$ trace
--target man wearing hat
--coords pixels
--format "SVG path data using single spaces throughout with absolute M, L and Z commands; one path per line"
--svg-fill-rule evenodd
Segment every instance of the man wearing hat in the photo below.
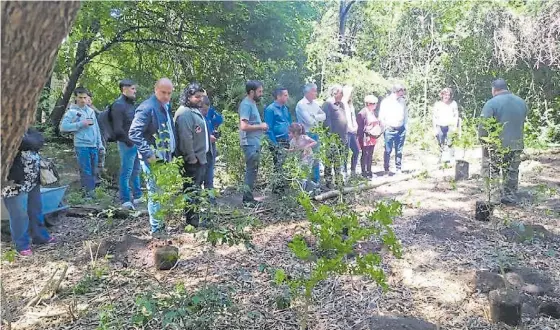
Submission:
M 389 163 L 393 147 L 395 150 L 395 167 L 397 175 L 401 173 L 402 165 L 402 158 L 403 148 L 406 136 L 406 132 L 408 117 L 408 112 L 405 99 L 405 87 L 400 84 L 395 84 L 392 89 L 392 93 L 380 103 L 379 119 L 384 129 L 385 152 L 384 153 L 384 169 L 386 174 L 389 174 Z
M 491 153 L 492 147 L 486 141 L 482 141 L 483 149 L 482 169 L 485 176 L 492 175 L 495 179 L 501 172 L 502 176 L 502 189 L 500 202 L 506 204 L 515 204 L 517 201 L 516 193 L 518 188 L 518 182 L 520 159 L 521 154 L 524 148 L 523 133 L 524 124 L 528 110 L 526 102 L 524 100 L 510 92 L 504 79 L 496 79 L 492 84 L 492 93 L 493 97 L 487 101 L 482 110 L 481 117 L 484 119 L 495 118 L 497 122 L 504 126 L 500 136 L 501 148 L 504 152 L 499 155 L 495 152 Z M 482 122 L 479 126 L 479 138 L 488 137 L 488 133 L 484 128 Z

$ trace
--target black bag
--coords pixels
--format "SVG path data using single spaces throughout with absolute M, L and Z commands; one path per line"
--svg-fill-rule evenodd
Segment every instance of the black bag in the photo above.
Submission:
M 111 104 L 105 108 L 105 111 L 100 112 L 97 119 L 102 136 L 102 140 L 109 142 L 116 142 L 116 137 L 113 128 L 111 116 Z

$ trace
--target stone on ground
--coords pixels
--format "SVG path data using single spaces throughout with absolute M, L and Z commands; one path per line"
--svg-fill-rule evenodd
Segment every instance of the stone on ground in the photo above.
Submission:
M 560 303 L 554 302 L 545 302 L 540 305 L 538 310 L 540 314 L 543 314 L 551 317 L 555 319 L 560 319 Z

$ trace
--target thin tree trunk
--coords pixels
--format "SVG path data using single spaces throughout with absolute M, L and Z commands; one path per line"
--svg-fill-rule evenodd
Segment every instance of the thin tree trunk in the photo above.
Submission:
M 51 72 L 48 77 L 45 85 L 41 93 L 40 99 L 39 101 L 39 105 L 37 109 L 35 121 L 36 124 L 42 124 L 44 112 L 49 109 L 49 105 L 48 102 L 50 98 L 51 90 L 52 76 L 52 72 Z
M 62 40 L 68 33 L 80 7 L 80 2 L 66 1 L 1 1 L 1 8 L 1 88 L 2 92 L 1 97 L 1 125 L 2 157 L 1 164 L 2 184 L 6 179 L 12 162 L 17 153 L 23 136 L 29 124 L 34 117 L 40 93 L 53 66 L 57 50 Z
M 83 39 L 79 42 L 76 50 L 75 63 L 67 83 L 64 88 L 62 94 L 57 101 L 50 117 L 51 124 L 55 127 L 55 132 L 59 134 L 59 125 L 75 88 L 86 66 L 93 58 L 89 53 L 93 39 L 94 38 Z M 99 21 L 95 21 L 90 25 L 85 27 L 86 31 L 90 35 L 95 35 L 99 31 L 101 26 Z

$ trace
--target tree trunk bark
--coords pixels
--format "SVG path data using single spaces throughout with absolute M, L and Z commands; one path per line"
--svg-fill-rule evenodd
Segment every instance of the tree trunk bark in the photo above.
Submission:
M 83 39 L 79 42 L 76 50 L 75 63 L 67 83 L 64 88 L 62 94 L 57 101 L 50 117 L 51 123 L 55 129 L 56 134 L 59 134 L 59 125 L 70 100 L 71 96 L 77 85 L 78 81 L 82 74 L 85 68 L 85 65 L 89 63 L 92 58 L 88 55 L 94 38 L 90 39 Z M 100 22 L 96 20 L 90 26 L 86 26 L 85 28 L 89 35 L 95 35 L 100 29 Z
M 40 1 L 35 2 L 13 1 L 1 1 L 2 16 L 1 25 L 1 94 L 2 120 L 1 126 L 2 152 L 1 168 L 2 182 L 6 180 L 9 169 L 20 145 L 23 135 L 30 123 L 34 119 L 38 99 L 49 73 L 52 69 L 57 50 L 61 42 L 67 35 L 80 7 L 80 2 L 62 1 Z
M 67 107 L 73 92 L 77 85 L 79 79 L 84 69 L 84 65 L 79 65 L 74 67 L 68 81 L 65 86 L 62 94 L 57 101 L 52 111 L 50 116 L 50 120 L 51 124 L 55 129 L 56 134 L 59 134 L 59 125 Z

